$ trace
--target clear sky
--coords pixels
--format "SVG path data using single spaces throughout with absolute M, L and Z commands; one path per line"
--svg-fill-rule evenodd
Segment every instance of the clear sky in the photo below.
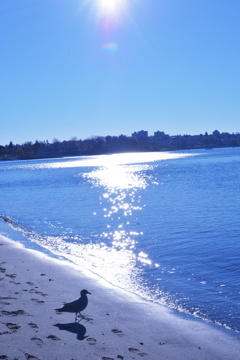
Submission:
M 158 130 L 170 135 L 210 133 L 216 129 L 220 131 L 240 132 L 240 0 L 0 0 L 0 144 L 5 145 L 11 141 L 15 144 L 38 140 L 68 140 L 74 137 L 85 139 L 92 136 L 121 135 L 130 135 L 133 131 L 148 130 L 150 136 Z

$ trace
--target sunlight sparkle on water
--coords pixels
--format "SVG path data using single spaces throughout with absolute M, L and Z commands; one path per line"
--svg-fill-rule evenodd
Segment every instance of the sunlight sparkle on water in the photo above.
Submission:
M 71 168 L 75 184 L 82 183 L 83 179 L 90 184 L 90 188 L 98 188 L 96 193 L 99 197 L 99 202 L 93 212 L 96 223 L 102 223 L 102 227 L 91 237 L 91 243 L 86 244 L 86 239 L 79 238 L 73 239 L 72 230 L 68 229 L 67 234 L 58 238 L 47 238 L 44 243 L 40 238 L 39 245 L 48 248 L 58 256 L 63 256 L 77 265 L 83 266 L 105 278 L 111 283 L 141 294 L 146 291 L 142 285 L 142 273 L 145 267 L 158 268 L 158 264 L 153 263 L 148 254 L 141 251 L 138 247 L 144 235 L 138 221 L 138 213 L 142 211 L 145 205 L 142 201 L 142 196 L 149 185 L 159 186 L 152 174 L 155 167 L 162 166 L 159 160 L 165 160 L 191 156 L 190 154 L 171 153 L 165 152 L 163 153 L 139 153 L 117 154 L 99 156 L 77 157 L 31 162 L 18 164 L 12 167 L 41 172 L 41 169 L 48 168 L 52 169 Z M 69 236 L 75 242 L 69 243 Z
M 118 251 L 123 250 L 133 251 L 134 252 L 139 238 L 143 236 L 142 232 L 135 229 L 136 225 L 132 226 L 129 220 L 133 217 L 134 225 L 136 222 L 135 213 L 142 210 L 142 206 L 139 205 L 141 196 L 138 192 L 144 190 L 153 180 L 149 172 L 154 165 L 148 164 L 132 164 L 126 165 L 113 163 L 109 161 L 108 166 L 103 166 L 85 174 L 83 176 L 89 180 L 93 185 L 103 189 L 102 195 L 100 197 L 100 201 L 102 205 L 103 213 L 103 217 L 109 221 L 104 232 L 100 235 L 102 239 L 114 249 Z M 153 265 L 147 254 L 140 254 L 136 259 L 142 263 L 142 265 Z
M 36 170 L 48 168 L 62 168 L 95 167 L 99 167 L 103 166 L 106 167 L 118 165 L 137 164 L 148 163 L 152 163 L 156 161 L 161 161 L 173 159 L 177 159 L 187 157 L 197 156 L 198 154 L 177 153 L 165 152 L 156 152 L 152 153 L 136 153 L 114 154 L 109 155 L 87 156 L 82 156 L 70 158 L 56 159 L 51 159 L 47 161 L 42 162 L 32 163 L 21 165 L 14 165 L 10 167 L 11 169 L 20 168 L 25 169 Z
M 151 184 L 158 185 L 152 177 L 152 171 L 154 167 L 160 165 L 153 163 L 156 161 L 185 156 L 185 155 L 174 153 L 129 153 L 127 154 L 117 154 L 104 157 L 98 157 L 99 160 L 98 167 L 81 175 L 91 183 L 95 187 L 102 188 L 102 193 L 100 196 L 100 203 L 102 207 L 102 216 L 107 221 L 106 225 L 106 229 L 100 236 L 106 243 L 116 250 L 125 249 L 134 253 L 139 240 L 144 234 L 136 228 L 137 216 L 136 212 L 141 211 L 144 206 L 141 201 L 141 192 Z M 149 258 L 147 254 L 140 253 L 136 258 L 144 266 L 155 266 Z
M 95 185 L 103 186 L 109 189 L 113 192 L 113 189 L 145 188 L 147 185 L 146 181 L 140 170 L 144 169 L 141 165 L 141 169 L 139 166 L 126 166 L 128 167 L 109 165 L 111 166 L 101 168 L 90 173 L 85 174 L 89 179 L 95 180 Z

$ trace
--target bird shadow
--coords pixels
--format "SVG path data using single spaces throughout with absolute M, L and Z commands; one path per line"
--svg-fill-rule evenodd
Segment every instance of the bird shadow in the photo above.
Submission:
M 74 322 L 73 323 L 69 323 L 61 324 L 58 323 L 52 326 L 55 326 L 59 328 L 59 330 L 64 330 L 72 333 L 77 334 L 77 339 L 82 341 L 83 340 L 89 336 L 85 336 L 86 332 L 86 328 L 84 325 Z

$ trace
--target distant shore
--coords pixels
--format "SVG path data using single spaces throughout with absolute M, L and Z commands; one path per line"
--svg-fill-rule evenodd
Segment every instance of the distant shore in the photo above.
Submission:
M 160 305 L 145 301 L 139 297 L 108 285 L 102 280 L 65 262 L 52 259 L 33 250 L 25 249 L 22 245 L 0 236 L 0 359 L 68 359 L 95 360 L 144 359 L 154 360 L 165 359 L 177 360 L 204 359 L 232 360 L 238 358 L 240 351 L 240 334 L 182 315 Z M 78 323 L 74 323 L 74 313 L 56 314 L 54 310 L 64 302 L 72 301 L 79 297 L 79 291 L 84 288 L 92 293 L 89 297 L 89 304 L 82 314 L 89 318 Z
M 4 161 L 15 160 L 42 159 L 77 156 L 90 156 L 122 153 L 135 152 L 148 152 L 171 151 L 177 151 L 192 150 L 234 147 L 240 147 L 240 133 L 231 134 L 226 132 L 220 133 L 217 129 L 211 134 L 206 133 L 198 135 L 177 135 L 171 136 L 161 131 L 155 132 L 153 136 L 148 136 L 148 131 L 143 131 L 135 132 L 130 136 L 123 135 L 117 136 L 94 137 L 79 141 L 76 137 L 70 140 L 58 141 L 56 138 L 51 144 L 48 140 L 44 141 L 27 142 L 23 144 L 13 144 L 11 141 L 8 145 L 0 146 L 0 160 Z

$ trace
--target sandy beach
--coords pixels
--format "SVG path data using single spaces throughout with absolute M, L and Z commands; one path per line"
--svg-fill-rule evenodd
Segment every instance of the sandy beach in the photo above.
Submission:
M 213 325 L 182 315 L 163 306 L 145 301 L 139 297 L 113 287 L 100 279 L 63 261 L 50 258 L 33 250 L 26 249 L 21 245 L 0 235 L 0 359 L 18 360 L 25 359 L 41 359 L 94 360 L 149 359 L 153 360 L 164 359 L 179 360 L 204 359 L 234 360 L 239 358 L 240 348 L 240 335 Z M 58 314 L 53 310 L 59 307 L 64 303 L 78 299 L 81 288 L 90 291 L 88 307 L 82 312 L 87 318 L 78 323 L 74 322 L 75 315 L 71 313 L 64 313 Z

